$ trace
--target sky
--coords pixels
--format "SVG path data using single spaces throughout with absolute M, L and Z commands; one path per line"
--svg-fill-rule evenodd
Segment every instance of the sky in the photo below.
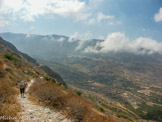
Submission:
M 55 34 L 68 36 L 74 38 L 78 38 L 83 40 L 90 39 L 101 39 L 108 40 L 111 35 L 115 35 L 115 39 L 117 37 L 124 36 L 125 40 L 138 40 L 152 40 L 156 42 L 162 42 L 162 0 L 0 0 L 0 32 L 7 32 L 20 33 L 33 34 L 48 35 Z

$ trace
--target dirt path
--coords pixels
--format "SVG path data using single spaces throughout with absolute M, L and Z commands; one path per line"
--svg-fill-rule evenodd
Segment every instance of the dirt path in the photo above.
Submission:
M 19 113 L 21 119 L 23 119 L 19 121 L 24 122 L 33 122 L 31 121 L 38 122 L 72 122 L 72 121 L 68 119 L 64 116 L 60 113 L 62 112 L 57 112 L 54 110 L 52 110 L 47 107 L 45 107 L 37 105 L 34 104 L 29 101 L 27 95 L 25 95 L 24 99 L 23 97 L 22 99 L 20 95 L 19 94 L 18 99 L 17 97 L 19 103 L 22 107 L 22 111 L 23 112 Z M 28 86 L 26 90 L 27 93 L 30 87 L 35 81 L 33 80 L 32 79 Z

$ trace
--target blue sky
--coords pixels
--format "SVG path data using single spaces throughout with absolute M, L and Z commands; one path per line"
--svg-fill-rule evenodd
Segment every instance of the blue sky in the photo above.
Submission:
M 123 33 L 125 37 L 129 38 L 131 40 L 135 40 L 142 37 L 147 38 L 154 40 L 158 42 L 162 42 L 162 0 L 0 0 L 0 32 L 7 32 L 37 34 L 47 35 L 50 34 L 57 34 L 82 39 L 88 39 L 93 38 L 106 39 L 110 34 L 115 33 Z

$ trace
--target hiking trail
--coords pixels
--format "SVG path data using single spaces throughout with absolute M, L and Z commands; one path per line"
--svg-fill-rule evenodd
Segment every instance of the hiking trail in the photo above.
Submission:
M 50 109 L 47 107 L 42 106 L 34 104 L 28 100 L 28 97 L 25 93 L 25 97 L 23 98 L 22 99 L 20 94 L 17 99 L 18 99 L 18 101 L 22 108 L 22 112 L 19 113 L 20 117 L 20 120 L 17 121 L 20 122 L 18 121 L 23 122 L 32 122 L 30 121 L 39 122 L 72 122 L 72 121 L 68 119 L 63 115 L 62 114 L 61 112 L 56 112 L 56 110 L 52 109 Z M 26 89 L 26 93 L 27 93 L 30 87 L 35 81 L 36 80 L 31 80 L 31 81 L 28 85 Z

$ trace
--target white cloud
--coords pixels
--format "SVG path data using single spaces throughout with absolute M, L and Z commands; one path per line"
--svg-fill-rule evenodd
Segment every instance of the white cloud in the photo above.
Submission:
M 61 43 L 66 40 L 65 39 L 65 38 L 61 37 L 62 38 L 58 39 L 58 42 L 62 42 Z
M 0 1 L 1 5 L 0 12 L 3 13 L 8 13 L 6 14 L 11 13 L 19 12 L 23 7 L 22 4 L 23 6 L 23 1 L 21 0 L 11 0 L 13 1 L 9 0 L 0 0 L 1 2 Z
M 162 6 L 159 11 L 159 13 L 155 14 L 154 19 L 157 23 L 158 22 L 162 21 Z
M 91 25 L 94 24 L 104 21 L 107 21 L 108 25 L 116 25 L 123 24 L 119 21 L 116 21 L 115 18 L 115 16 L 111 15 L 106 15 L 100 12 L 95 16 L 97 17 L 89 19 L 87 23 Z
M 118 21 L 109 21 L 108 24 L 111 25 L 119 25 L 123 23 L 119 21 Z
M 97 21 L 105 20 L 109 19 L 113 19 L 115 17 L 111 15 L 104 15 L 103 13 L 99 12 L 97 16 Z
M 103 40 L 106 38 L 103 36 L 99 36 L 98 39 Z
M 37 17 L 40 15 L 51 14 L 55 14 L 66 17 L 72 17 L 76 19 L 77 20 L 83 20 L 89 17 L 90 15 L 90 14 L 85 12 L 86 5 L 85 2 L 82 2 L 78 0 L 0 0 L 2 2 L 0 2 L 1 4 L 0 13 L 6 14 L 10 14 L 26 21 L 34 21 L 36 17 Z
M 29 38 L 31 37 L 31 34 L 25 34 L 27 35 L 24 37 Z
M 76 32 L 72 35 L 71 35 L 68 41 L 69 42 L 73 42 L 77 40 L 75 39 L 77 39 L 79 35 L 78 36 L 78 32 Z
M 75 49 L 76 51 L 81 49 L 86 42 L 91 41 L 90 39 L 92 38 L 92 33 L 89 31 L 85 33 L 80 35 L 79 36 L 81 40 L 79 41 L 78 45 Z
M 46 18 L 57 15 L 62 16 L 67 18 L 71 18 L 75 20 L 76 21 L 82 21 L 85 23 L 89 24 L 93 24 L 101 22 L 104 20 L 109 21 L 107 22 L 115 23 L 114 20 L 115 17 L 111 15 L 106 15 L 100 12 L 94 14 L 95 9 L 98 5 L 104 1 L 105 0 L 89 0 L 88 2 L 77 0 L 0 0 L 0 13 L 5 14 L 7 14 L 10 18 L 10 20 L 21 19 L 25 21 L 29 21 L 34 22 L 36 18 L 37 18 L 42 15 L 48 15 Z
M 162 54 L 162 43 L 160 42 L 158 42 L 149 38 L 140 37 L 137 39 L 133 41 L 129 40 L 129 38 L 125 36 L 125 34 L 120 32 L 116 32 L 108 35 L 105 41 L 101 42 L 97 42 L 95 46 L 90 46 L 85 49 L 84 52 L 99 53 L 116 52 L 129 52 L 137 54 L 150 54 L 157 53 Z

